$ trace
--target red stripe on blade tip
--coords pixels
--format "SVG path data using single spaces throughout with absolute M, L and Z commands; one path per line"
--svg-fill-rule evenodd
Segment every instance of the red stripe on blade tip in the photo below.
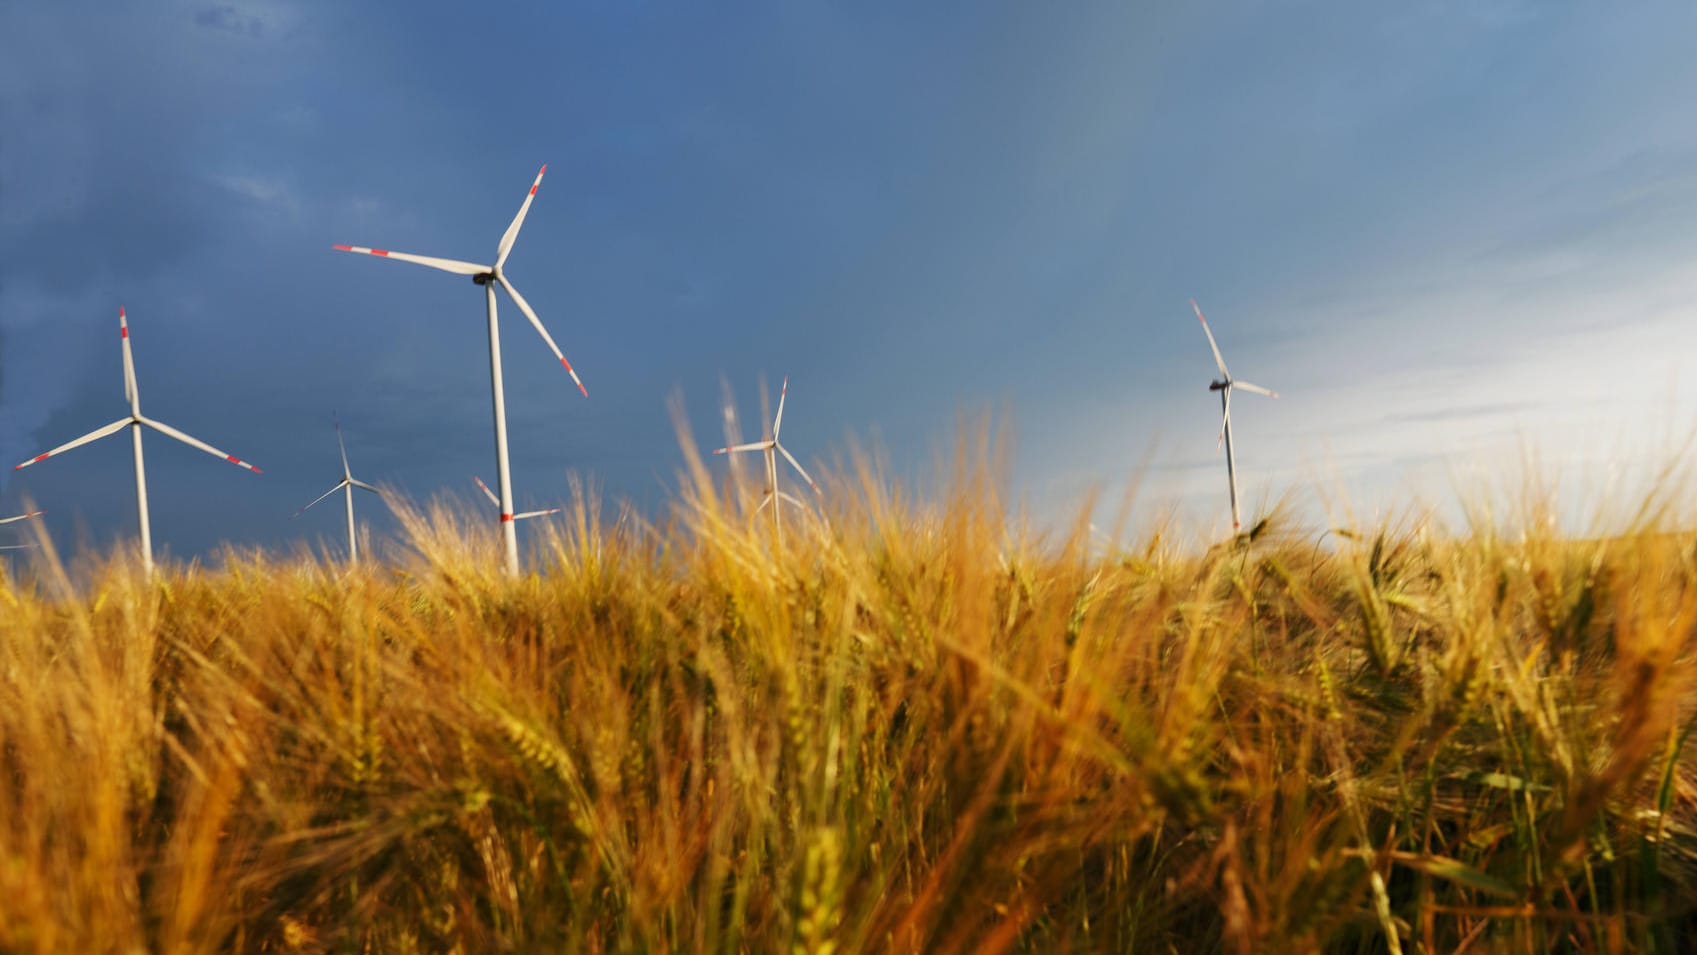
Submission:
M 337 244 L 332 246 L 334 250 L 349 251 L 353 251 L 353 246 Z

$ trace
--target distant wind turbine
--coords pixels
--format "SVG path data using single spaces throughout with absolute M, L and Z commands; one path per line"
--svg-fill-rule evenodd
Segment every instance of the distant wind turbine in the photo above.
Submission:
M 1222 379 L 1210 383 L 1209 390 L 1220 392 L 1222 404 L 1222 429 L 1220 439 L 1223 443 L 1227 462 L 1231 511 L 1234 535 L 1240 528 L 1240 518 L 1231 431 L 1230 404 L 1232 390 L 1239 389 L 1273 398 L 1279 398 L 1277 393 L 1264 387 L 1233 379 L 1229 372 L 1205 318 L 1195 300 L 1191 298 L 1190 302 L 1206 334 Z
M 335 250 L 366 254 L 414 263 L 456 274 L 469 275 L 485 292 L 496 450 L 501 530 L 504 544 L 506 571 L 516 576 L 519 566 L 509 460 L 495 288 L 496 283 L 503 287 L 587 397 L 587 390 L 530 305 L 505 276 L 503 269 L 547 167 L 543 165 L 515 217 L 499 241 L 495 264 L 486 265 L 348 245 L 334 245 Z
M 346 497 L 346 514 L 350 565 L 358 563 L 357 541 L 352 490 L 357 487 L 382 496 L 382 492 L 376 487 L 352 477 L 338 418 L 334 421 L 343 467 L 343 477 L 339 483 L 297 511 L 290 519 L 298 518 L 313 506 L 322 501 L 339 490 L 344 490 Z
M 776 464 L 776 454 L 781 454 L 809 484 L 817 494 L 820 489 L 798 462 L 779 442 L 779 436 L 787 391 L 787 376 L 781 390 L 780 401 L 772 428 L 770 438 L 760 441 L 741 444 L 715 450 L 713 454 L 721 454 L 760 451 L 765 457 L 766 491 L 756 513 L 769 505 L 773 505 L 775 529 L 781 541 L 781 520 L 777 500 L 786 501 L 797 507 L 803 507 L 802 502 L 778 488 L 778 468 Z
M 512 520 L 514 521 L 561 513 L 562 507 L 551 508 L 517 513 L 513 515 Z M 491 489 L 477 476 L 472 476 L 477 485 L 494 505 L 499 508 L 500 502 Z
M 257 474 L 262 470 L 161 422 L 142 416 L 139 405 L 139 393 L 125 311 L 121 306 L 119 311 L 125 390 L 130 406 L 130 414 L 108 425 L 15 466 L 14 471 L 38 463 L 56 455 L 115 433 L 127 426 L 131 427 L 141 548 L 145 568 L 150 574 L 154 566 L 152 553 L 142 441 L 142 426 L 147 427 Z

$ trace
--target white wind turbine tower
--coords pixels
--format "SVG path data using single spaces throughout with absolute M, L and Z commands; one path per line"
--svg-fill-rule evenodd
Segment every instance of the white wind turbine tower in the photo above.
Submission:
M 358 564 L 357 540 L 352 489 L 357 487 L 377 494 L 381 497 L 382 493 L 378 488 L 352 477 L 338 418 L 334 423 L 343 466 L 343 477 L 339 483 L 297 511 L 290 519 L 298 518 L 314 505 L 322 501 L 339 490 L 345 491 L 346 501 L 346 515 L 350 564 Z
M 414 263 L 452 273 L 470 276 L 485 292 L 500 507 L 501 532 L 504 544 L 506 571 L 516 576 L 519 566 L 509 461 L 495 287 L 498 283 L 528 319 L 586 397 L 587 390 L 530 305 L 505 276 L 503 268 L 547 168 L 543 165 L 519 210 L 498 243 L 496 259 L 493 266 L 348 245 L 334 245 L 336 250 L 367 254 Z
M 1222 428 L 1220 441 L 1223 441 L 1228 468 L 1231 511 L 1234 535 L 1240 530 L 1240 518 L 1231 431 L 1230 404 L 1232 390 L 1239 389 L 1273 398 L 1279 398 L 1277 393 L 1264 387 L 1233 379 L 1229 372 L 1204 316 L 1195 300 L 1191 299 L 1191 304 L 1207 336 L 1222 379 L 1210 383 L 1209 390 L 1220 392 L 1222 404 Z
M 550 508 L 517 513 L 513 515 L 512 520 L 515 521 L 561 513 L 562 507 Z M 484 494 L 496 507 L 500 508 L 500 502 L 494 493 L 479 477 L 474 475 L 473 479 Z
M 14 471 L 38 463 L 56 455 L 115 433 L 127 426 L 131 428 L 141 548 L 145 568 L 150 574 L 153 569 L 149 516 L 142 445 L 142 426 L 147 427 L 257 474 L 262 470 L 163 423 L 141 415 L 139 403 L 139 393 L 125 311 L 121 306 L 119 312 L 126 399 L 130 402 L 130 414 L 108 425 L 15 466 Z
M 773 505 L 775 529 L 781 541 L 781 523 L 779 501 L 786 501 L 799 508 L 804 506 L 802 502 L 778 488 L 778 469 L 775 458 L 780 452 L 817 494 L 821 490 L 795 458 L 778 442 L 787 390 L 787 375 L 781 388 L 780 401 L 772 428 L 770 438 L 760 441 L 741 444 L 714 450 L 714 454 L 738 453 L 758 451 L 763 452 L 766 476 L 766 492 L 756 513 L 768 506 Z

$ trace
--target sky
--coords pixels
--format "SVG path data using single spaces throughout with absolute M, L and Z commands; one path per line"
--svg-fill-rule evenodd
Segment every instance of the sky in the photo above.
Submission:
M 855 445 L 877 448 L 900 477 L 922 481 L 967 416 L 990 414 L 1010 438 L 1010 496 L 1044 521 L 1065 522 L 1092 489 L 1114 504 L 1135 486 L 1134 524 L 1168 513 L 1203 539 L 1229 527 L 1212 358 L 1187 301 L 1198 299 L 1236 376 L 1279 390 L 1278 402 L 1240 393 L 1232 414 L 1242 496 L 1251 517 L 1280 499 L 1321 524 L 1344 505 L 1368 517 L 1502 478 L 1531 460 L 1565 486 L 1603 494 L 1649 475 L 1697 426 L 1697 61 L 1694 5 L 997 2 L 515 3 L 486 14 L 460 3 L 354 4 L 292 0 L 0 3 L 0 460 L 20 462 L 125 414 L 116 309 L 128 308 L 144 412 L 264 468 L 257 477 L 151 433 L 145 438 L 155 546 L 177 559 L 212 554 L 222 542 L 285 548 L 342 534 L 334 501 L 291 522 L 290 514 L 341 478 L 331 417 L 340 414 L 356 476 L 424 499 L 495 477 L 482 292 L 463 277 L 331 250 L 336 242 L 486 262 L 541 164 L 549 167 L 507 269 L 590 389 L 584 399 L 506 298 L 500 311 L 514 485 L 521 508 L 561 502 L 574 473 L 647 510 L 666 506 L 684 463 L 668 402 L 678 400 L 701 444 L 722 444 L 727 386 L 746 437 L 760 430 L 761 392 L 790 377 L 784 444 L 819 476 L 839 470 Z M 0 479 L 0 515 L 36 502 L 60 546 L 108 545 L 136 534 L 129 442 L 117 435 Z M 381 508 L 358 502 L 376 535 L 394 530 Z

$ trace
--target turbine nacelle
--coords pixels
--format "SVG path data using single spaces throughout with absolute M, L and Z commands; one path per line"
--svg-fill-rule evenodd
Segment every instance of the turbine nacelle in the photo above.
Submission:
M 517 213 L 498 244 L 496 258 L 492 265 L 425 256 L 389 250 L 338 244 L 332 247 L 338 251 L 364 254 L 422 265 L 440 271 L 469 276 L 476 285 L 487 287 L 498 285 L 505 290 L 571 377 L 586 398 L 587 390 L 557 344 L 529 304 L 504 275 L 503 266 L 512 249 L 547 167 L 542 166 Z M 489 317 L 493 327 L 493 311 Z
M 1212 382 L 1209 386 L 1209 391 L 1218 391 L 1231 387 L 1231 381 L 1219 381 L 1217 380 Z

